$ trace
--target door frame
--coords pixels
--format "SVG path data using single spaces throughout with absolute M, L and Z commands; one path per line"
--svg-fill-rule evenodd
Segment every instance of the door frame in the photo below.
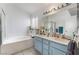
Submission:
M 0 47 L 2 43 L 2 17 L 1 8 L 0 10 L 0 29 L 1 27 L 0 32 L 1 30 L 0 35 L 1 35 L 0 38 L 1 36 L 0 41 Z
M 1 33 L 2 45 L 3 43 L 3 42 L 6 38 L 6 26 L 7 24 L 6 23 L 5 16 L 1 8 L 0 9 L 0 13 L 1 21 L 0 19 L 1 23 Z

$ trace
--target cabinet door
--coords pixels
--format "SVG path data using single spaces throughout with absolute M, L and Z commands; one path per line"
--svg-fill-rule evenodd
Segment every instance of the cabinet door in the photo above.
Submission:
M 43 39 L 43 55 L 48 55 L 49 51 L 49 41 L 45 39 Z
M 39 51 L 41 54 L 42 52 L 42 42 L 41 42 L 37 40 L 35 40 L 35 50 L 36 48 L 38 52 Z
M 48 55 L 48 49 L 43 49 L 43 55 Z
M 51 47 L 49 47 L 49 54 L 52 55 L 53 55 L 53 48 Z
M 42 38 L 40 37 L 35 36 L 35 39 L 41 41 L 42 41 Z
M 42 38 L 36 37 L 36 35 L 33 39 L 34 47 L 36 50 L 42 54 Z
M 50 55 L 65 55 L 65 53 L 56 48 L 52 47 L 50 47 L 50 52 L 49 50 Z
M 47 44 L 43 43 L 43 55 L 48 55 L 49 49 Z

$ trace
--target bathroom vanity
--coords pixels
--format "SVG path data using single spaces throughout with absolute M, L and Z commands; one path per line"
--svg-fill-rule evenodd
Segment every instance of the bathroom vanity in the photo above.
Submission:
M 69 42 L 70 41 L 65 39 L 53 37 L 48 37 L 41 35 L 36 35 L 32 37 L 34 38 L 33 39 L 35 50 L 37 50 L 40 54 L 45 55 L 66 55 L 67 53 L 67 46 Z

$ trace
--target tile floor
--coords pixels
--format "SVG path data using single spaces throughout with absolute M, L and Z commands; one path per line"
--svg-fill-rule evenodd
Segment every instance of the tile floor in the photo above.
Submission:
M 27 49 L 17 53 L 13 54 L 14 55 L 39 55 L 39 53 L 33 48 L 29 48 L 31 49 Z

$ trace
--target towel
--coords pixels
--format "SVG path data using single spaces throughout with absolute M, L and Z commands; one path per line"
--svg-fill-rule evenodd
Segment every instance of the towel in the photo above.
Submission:
M 2 44 L 2 40 L 0 38 L 0 46 Z
M 67 50 L 68 50 L 67 53 L 69 55 L 74 55 L 76 51 L 77 45 L 76 41 L 72 40 L 69 41 L 71 42 L 69 42 Z

